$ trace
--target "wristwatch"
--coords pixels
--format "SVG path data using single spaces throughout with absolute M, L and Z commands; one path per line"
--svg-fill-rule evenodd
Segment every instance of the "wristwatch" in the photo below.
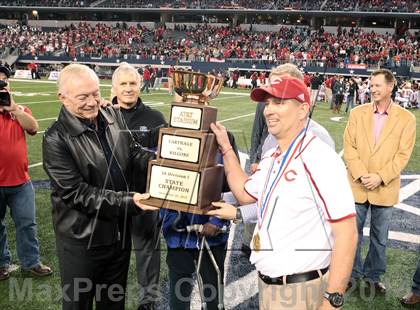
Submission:
M 344 305 L 344 295 L 337 292 L 334 293 L 324 292 L 323 297 L 327 299 L 334 308 L 338 308 Z
M 240 208 L 238 207 L 236 211 L 236 216 L 234 221 L 232 221 L 236 224 L 242 222 L 243 218 L 242 217 L 242 213 Z

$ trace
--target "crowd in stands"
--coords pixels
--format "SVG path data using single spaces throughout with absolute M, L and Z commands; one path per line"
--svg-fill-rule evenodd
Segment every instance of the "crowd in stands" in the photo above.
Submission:
M 153 8 L 165 7 L 174 8 L 211 9 L 247 9 L 270 10 L 305 10 L 348 11 L 352 10 L 361 11 L 402 12 L 414 12 L 419 9 L 419 1 L 413 0 L 345 0 L 341 1 L 335 0 L 316 0 L 312 1 L 302 0 L 224 0 L 195 0 L 191 1 L 183 0 L 107 0 L 102 2 L 98 2 L 95 6 L 102 7 L 122 7 Z M 46 0 L 41 2 L 33 0 L 12 0 L 10 1 L 0 0 L 0 5 L 29 6 L 82 7 L 91 5 L 95 0 Z
M 357 10 L 357 5 L 358 1 L 352 0 L 343 0 L 341 1 L 327 1 L 323 7 L 322 6 L 322 10 L 327 11 L 353 11 Z
M 402 37 L 398 39 L 390 34 L 381 35 L 373 31 L 369 32 L 365 32 L 360 28 L 351 28 L 350 30 L 342 29 L 339 27 L 336 34 L 329 33 L 321 29 L 311 34 L 311 44 L 306 57 L 311 59 L 320 59 L 331 63 L 338 62 L 343 62 L 345 66 L 349 64 L 364 64 L 371 65 L 380 63 L 382 65 L 395 66 L 417 64 L 420 57 L 420 51 L 418 48 L 418 42 L 416 37 L 408 32 Z
M 99 23 L 95 25 L 82 23 L 48 32 L 35 27 L 9 26 L 0 30 L 0 53 L 7 47 L 14 49 L 18 48 L 21 55 L 52 56 L 58 53 L 71 57 L 134 58 L 139 59 L 197 61 L 209 61 L 213 58 L 224 60 L 240 59 L 259 60 L 269 63 L 286 62 L 333 66 L 347 66 L 348 64 L 385 65 L 392 67 L 404 65 L 419 65 L 420 53 L 417 38 L 408 32 L 399 39 L 390 34 L 381 35 L 375 32 L 366 32 L 360 28 L 343 29 L 339 27 L 336 33 L 330 33 L 321 29 L 313 31 L 306 27 L 284 27 L 275 32 L 260 32 L 244 30 L 239 27 L 216 27 L 203 24 L 192 27 L 185 26 L 170 30 L 162 26 L 150 30 L 144 27 L 121 24 L 110 26 Z
M 85 7 L 90 5 L 95 0 L 45 0 L 41 1 L 31 0 L 0 0 L 0 6 L 25 6 L 48 7 Z
M 161 7 L 182 8 L 205 9 L 247 9 L 270 10 L 316 10 L 337 11 L 346 10 L 344 11 L 357 10 L 361 11 L 400 12 L 414 12 L 418 7 L 418 1 L 412 0 L 375 0 L 371 1 L 363 0 L 345 0 L 341 1 L 333 0 L 316 0 L 312 1 L 298 0 L 288 0 L 284 1 L 274 0 L 269 1 L 259 0 L 249 1 L 251 0 L 197 0 L 193 1 L 177 0 L 170 1 L 166 0 L 150 1 L 152 0 L 108 0 L 98 5 L 100 6 L 115 7 L 141 7 L 156 8 Z
M 369 11 L 392 12 L 412 12 L 416 11 L 419 7 L 419 1 L 401 0 L 359 0 L 358 7 L 359 11 Z
M 108 0 L 98 5 L 102 6 L 113 7 L 134 7 L 157 8 L 161 7 L 180 8 L 203 9 L 259 9 L 263 10 L 274 9 L 303 9 L 305 1 L 297 0 L 275 1 L 271 1 L 257 0 L 253 1 L 245 0 L 200 0 L 190 1 L 178 0 L 170 1 L 160 0 L 156 1 L 146 0 Z
M 124 28 L 119 26 L 113 27 L 102 24 L 91 25 L 86 23 L 81 23 L 76 26 L 63 27 L 53 31 L 43 31 L 40 27 L 10 26 L 0 29 L 0 54 L 4 49 L 8 48 L 13 50 L 18 48 L 20 55 L 47 56 L 54 56 L 57 52 L 71 57 L 82 56 L 89 56 L 119 57 L 124 50 L 124 46 L 129 46 L 132 44 L 139 44 L 144 41 L 144 36 L 152 36 L 156 34 L 155 40 L 160 40 L 159 29 L 151 31 L 143 27 L 126 27 Z

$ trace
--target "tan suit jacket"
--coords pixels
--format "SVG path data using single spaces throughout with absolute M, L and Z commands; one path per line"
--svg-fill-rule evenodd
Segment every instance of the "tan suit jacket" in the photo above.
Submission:
M 347 125 L 344 134 L 344 159 L 346 163 L 348 172 L 348 178 L 353 192 L 354 198 L 357 203 L 363 203 L 368 201 L 372 204 L 382 206 L 392 206 L 398 203 L 398 199 L 400 187 L 400 173 L 407 164 L 411 155 L 415 143 L 416 129 L 416 120 L 414 114 L 395 104 L 391 105 L 388 117 L 381 132 L 378 142 L 374 146 L 373 131 L 373 104 L 369 103 L 355 108 L 351 111 Z M 373 190 L 366 189 L 360 181 L 360 177 L 368 173 L 377 173 L 382 179 L 382 184 Z

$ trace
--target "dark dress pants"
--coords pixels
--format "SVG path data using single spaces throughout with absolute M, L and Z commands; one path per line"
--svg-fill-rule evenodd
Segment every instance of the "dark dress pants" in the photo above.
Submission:
M 195 282 L 193 275 L 196 270 L 195 264 L 197 263 L 199 252 L 197 249 L 188 249 L 178 248 L 174 249 L 168 248 L 167 259 L 166 259 L 169 271 L 170 291 L 170 310 L 189 310 L 192 290 Z M 203 255 L 202 263 L 200 272 L 204 286 L 204 294 L 206 301 L 208 310 L 218 310 L 218 294 L 217 275 L 207 251 Z M 221 272 L 222 279 L 223 279 L 224 269 L 224 262 L 226 254 L 226 245 L 210 247 Z
M 160 232 L 158 223 L 159 221 L 159 211 L 149 211 L 132 218 L 132 231 L 133 247 L 136 257 L 136 267 L 137 279 L 140 291 L 139 294 L 140 304 L 155 303 L 158 298 L 159 290 L 160 257 Z
M 125 302 L 125 293 L 131 248 L 122 249 L 121 241 L 109 246 L 94 247 L 88 250 L 86 244 L 80 244 L 67 242 L 57 239 L 56 242 L 63 295 L 62 310 L 89 310 L 93 309 L 93 303 L 95 300 L 97 310 L 123 310 Z

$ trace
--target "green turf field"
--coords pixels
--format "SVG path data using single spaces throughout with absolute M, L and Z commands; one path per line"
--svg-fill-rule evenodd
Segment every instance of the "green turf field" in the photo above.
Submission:
M 37 218 L 42 260 L 56 271 L 53 276 L 45 279 L 26 279 L 26 275 L 18 271 L 12 274 L 9 280 L 0 282 L 0 309 L 60 309 L 60 295 L 58 291 L 60 281 L 55 250 L 55 241 L 51 220 L 51 210 L 48 190 L 37 189 Z M 39 82 L 11 81 L 15 101 L 30 108 L 34 116 L 39 122 L 40 132 L 35 136 L 27 138 L 29 169 L 32 180 L 46 180 L 47 176 L 43 170 L 41 148 L 42 134 L 54 120 L 57 116 L 61 105 L 57 100 L 55 84 L 44 81 Z M 363 301 L 360 293 L 354 292 L 343 309 L 401 309 L 396 298 L 408 291 L 417 261 L 418 253 L 411 252 L 398 249 L 389 249 L 388 254 L 388 265 L 387 278 L 389 285 L 389 291 L 385 297 L 380 297 L 368 302 Z M 218 109 L 218 120 L 234 133 L 240 150 L 247 153 L 250 146 L 250 137 L 255 109 L 255 104 L 248 98 L 249 90 L 241 90 L 223 89 L 221 94 L 210 103 Z M 342 112 L 340 121 L 333 121 L 329 118 L 337 115 L 332 115 L 326 104 L 320 104 L 315 108 L 314 119 L 323 125 L 330 133 L 335 140 L 337 153 L 342 150 L 342 136 L 348 117 Z M 143 102 L 163 112 L 168 119 L 171 98 L 165 90 L 142 95 Z M 136 286 L 134 276 L 134 260 L 131 260 L 129 279 L 129 289 L 127 309 L 136 309 Z M 417 131 L 416 147 L 405 172 L 420 173 L 419 125 Z M 7 215 L 8 236 L 14 262 L 17 263 L 14 241 L 14 229 L 9 215 Z M 102 96 L 108 99 L 110 91 L 109 81 L 103 81 L 101 86 Z M 163 256 L 162 263 L 162 281 L 166 280 L 166 264 Z M 25 284 L 31 289 L 30 294 L 24 291 Z M 415 116 L 419 119 L 420 111 L 414 111 Z M 22 298 L 18 298 L 20 292 Z

